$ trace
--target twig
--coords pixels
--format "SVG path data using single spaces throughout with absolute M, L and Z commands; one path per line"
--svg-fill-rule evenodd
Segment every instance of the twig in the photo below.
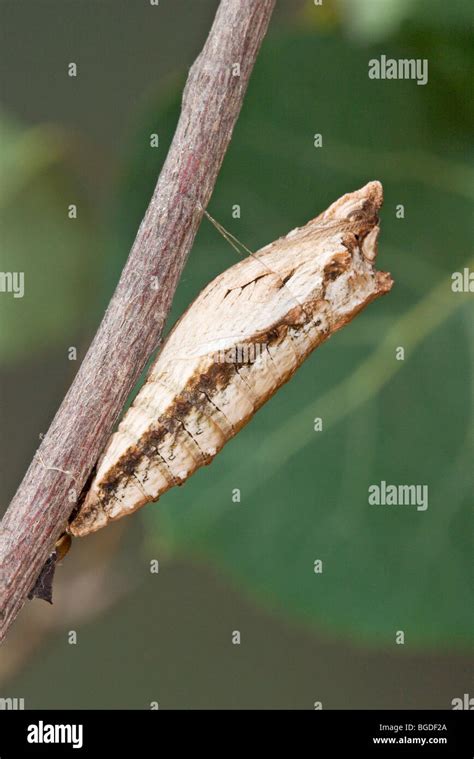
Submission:
M 25 476 L 2 521 L 0 536 L 0 641 L 4 636 L 23 605 L 57 539 L 64 530 L 76 500 L 101 452 L 128 395 L 150 355 L 157 347 L 176 287 L 202 217 L 202 209 L 208 203 L 237 119 L 251 73 L 276 0 L 222 0 L 203 50 L 191 68 L 184 91 L 181 116 L 164 166 L 113 297 L 91 346 L 39 449 L 41 458 L 35 455 Z M 71 478 L 75 486 L 71 498 Z

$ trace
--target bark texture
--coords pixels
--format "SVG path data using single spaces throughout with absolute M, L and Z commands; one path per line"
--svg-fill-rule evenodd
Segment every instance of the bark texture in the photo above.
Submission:
M 222 0 L 203 50 L 191 68 L 184 91 L 181 116 L 165 163 L 116 290 L 93 342 L 69 390 L 2 521 L 0 537 L 0 640 L 4 636 L 21 607 L 60 535 L 65 529 L 75 502 L 102 450 L 127 397 L 150 355 L 157 347 L 178 281 L 212 190 L 242 104 L 247 85 L 274 6 L 274 0 Z

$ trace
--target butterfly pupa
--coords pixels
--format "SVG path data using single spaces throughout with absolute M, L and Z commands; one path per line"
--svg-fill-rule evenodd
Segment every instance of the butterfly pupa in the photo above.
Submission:
M 383 198 L 381 183 L 374 181 L 355 192 L 344 195 L 316 218 L 232 266 L 207 285 L 172 329 L 151 367 L 146 380 L 99 459 L 96 472 L 68 529 L 74 536 L 84 536 L 162 496 L 171 487 L 182 484 L 200 467 L 210 463 L 226 442 L 248 423 L 257 410 L 286 382 L 314 349 L 347 323 L 372 300 L 388 292 L 393 284 L 390 274 L 375 271 L 379 225 L 378 214 Z

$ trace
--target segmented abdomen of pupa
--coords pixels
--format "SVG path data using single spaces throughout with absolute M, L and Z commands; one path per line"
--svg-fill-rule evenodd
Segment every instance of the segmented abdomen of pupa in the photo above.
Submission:
M 175 485 L 181 485 L 197 469 L 210 462 L 227 441 L 240 430 L 322 341 L 350 320 L 366 304 L 391 288 L 391 276 L 374 270 L 378 230 L 377 213 L 382 202 L 382 187 L 373 181 L 359 191 L 343 196 L 313 221 L 269 245 L 223 272 L 202 291 L 172 330 L 150 370 L 146 380 L 99 460 L 95 476 L 69 529 L 74 536 L 88 534 L 158 498 Z

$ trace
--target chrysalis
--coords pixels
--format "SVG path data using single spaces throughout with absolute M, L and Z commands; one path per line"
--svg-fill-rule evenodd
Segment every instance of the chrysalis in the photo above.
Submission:
M 86 535 L 160 497 L 174 485 L 180 485 L 201 466 L 209 464 L 224 445 L 291 376 L 313 350 L 356 315 L 368 303 L 392 289 L 391 275 L 374 270 L 379 229 L 378 214 L 383 199 L 381 183 L 372 181 L 363 188 L 340 198 L 320 216 L 244 259 L 221 274 L 204 289 L 173 328 L 149 372 L 146 381 L 106 447 L 85 497 L 68 530 L 75 536 Z

